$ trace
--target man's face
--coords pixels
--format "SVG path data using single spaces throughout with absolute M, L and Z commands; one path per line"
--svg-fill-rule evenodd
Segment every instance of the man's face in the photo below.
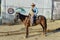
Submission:
M 32 5 L 33 9 L 35 6 L 36 5 Z

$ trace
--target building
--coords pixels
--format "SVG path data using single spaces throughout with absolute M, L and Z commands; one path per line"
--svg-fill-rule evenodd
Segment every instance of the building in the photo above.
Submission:
M 7 22 L 5 23 L 12 22 L 13 21 L 15 13 L 16 8 L 21 7 L 25 9 L 26 11 L 26 13 L 21 13 L 24 14 L 28 14 L 28 13 L 31 3 L 35 3 L 39 10 L 38 16 L 39 15 L 44 15 L 47 19 L 51 19 L 51 16 L 52 12 L 51 14 L 52 6 L 52 0 L 1 0 L 1 15 L 2 13 L 1 18 L 2 16 L 1 20 L 2 18 L 2 23 Z M 11 14 L 8 13 L 8 9 L 11 8 L 15 9 L 13 10 L 15 11 Z M 53 12 L 53 17 L 55 20 L 56 16 L 55 14 L 57 13 Z M 54 6 L 57 2 L 57 0 L 54 0 Z M 54 8 L 54 10 L 55 10 L 55 9 Z
M 60 0 L 54 0 L 54 10 L 53 15 L 54 19 L 60 19 Z

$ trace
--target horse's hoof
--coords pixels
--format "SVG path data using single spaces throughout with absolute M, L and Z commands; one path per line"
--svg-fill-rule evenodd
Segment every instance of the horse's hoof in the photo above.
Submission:
M 28 36 L 25 37 L 28 38 Z
M 40 34 L 45 37 L 46 37 L 46 34 L 44 33 Z

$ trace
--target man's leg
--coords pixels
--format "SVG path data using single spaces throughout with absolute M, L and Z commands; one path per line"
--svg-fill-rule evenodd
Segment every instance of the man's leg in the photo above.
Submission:
M 33 23 L 33 17 L 31 17 L 30 24 L 31 27 Z
M 33 20 L 33 24 L 37 23 L 36 22 L 36 16 L 34 14 Z

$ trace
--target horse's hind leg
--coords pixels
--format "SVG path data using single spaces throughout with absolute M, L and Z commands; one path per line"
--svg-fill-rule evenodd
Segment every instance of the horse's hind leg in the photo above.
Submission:
M 41 20 L 41 22 L 40 23 L 43 29 L 43 34 L 45 35 L 46 34 L 47 26 L 46 20 Z
M 44 25 L 42 26 L 43 30 L 43 34 L 45 35 L 46 33 L 46 29 L 48 28 Z

